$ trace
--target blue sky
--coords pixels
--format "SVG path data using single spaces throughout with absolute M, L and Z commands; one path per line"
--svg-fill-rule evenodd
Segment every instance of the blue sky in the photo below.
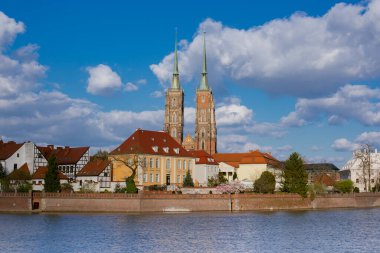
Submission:
M 219 152 L 240 152 L 258 148 L 272 153 L 281 160 L 294 151 L 300 152 L 308 162 L 329 161 L 341 166 L 351 155 L 351 151 L 364 143 L 370 143 L 375 147 L 380 147 L 380 92 L 379 88 L 380 66 L 380 1 L 255 1 L 228 1 L 216 4 L 212 1 L 163 1 L 62 1 L 33 1 L 3 0 L 0 4 L 0 80 L 0 135 L 3 139 L 21 141 L 30 140 L 38 143 L 77 146 L 89 145 L 95 149 L 115 147 L 138 127 L 161 131 L 163 125 L 164 91 L 170 85 L 175 29 L 178 28 L 180 77 L 185 92 L 186 132 L 194 134 L 194 97 L 201 70 L 201 32 L 206 31 L 210 86 L 213 90 L 217 108 L 218 148 Z

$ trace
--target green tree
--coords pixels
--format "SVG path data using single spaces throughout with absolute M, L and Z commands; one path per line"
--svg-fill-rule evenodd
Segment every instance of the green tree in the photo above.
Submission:
M 273 193 L 275 189 L 275 183 L 276 185 L 275 177 L 273 174 L 267 171 L 264 171 L 261 175 L 259 179 L 257 179 L 254 183 L 254 192 L 261 193 Z
M 8 176 L 7 175 L 6 171 L 1 162 L 0 163 L 0 180 L 3 179 L 4 179 Z
M 44 179 L 45 182 L 44 189 L 47 192 L 57 192 L 60 190 L 60 186 L 59 171 L 55 156 L 51 156 L 48 161 L 48 169 Z
M 236 171 L 233 173 L 233 180 L 237 180 L 238 178 Z
M 194 187 L 194 183 L 189 170 L 187 170 L 187 172 L 183 182 L 183 187 Z
M 283 176 L 284 180 L 283 184 L 282 191 L 291 193 L 295 193 L 299 194 L 304 197 L 306 197 L 308 188 L 307 185 L 307 174 L 305 170 L 303 160 L 298 153 L 294 152 L 290 156 L 285 162 L 285 166 Z
M 354 183 L 349 179 L 345 180 L 337 181 L 334 186 L 334 189 L 340 192 L 341 193 L 351 193 L 353 191 L 354 187 Z

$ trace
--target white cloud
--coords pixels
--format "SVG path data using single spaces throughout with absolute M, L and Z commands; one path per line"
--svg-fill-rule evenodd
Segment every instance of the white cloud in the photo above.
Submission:
M 314 145 L 314 147 L 313 145 L 310 149 L 315 152 L 323 150 L 319 147 Z
M 252 110 L 243 105 L 233 104 L 229 104 L 231 105 L 223 105 L 219 107 L 217 107 L 215 111 L 216 117 L 216 121 L 219 126 L 238 125 L 240 125 L 248 123 L 252 120 L 253 112 Z
M 146 79 L 141 79 L 137 81 L 137 84 L 144 85 L 148 82 L 147 81 Z
M 352 151 L 357 149 L 361 146 L 348 140 L 344 138 L 340 138 L 340 139 L 335 140 L 331 146 L 335 151 Z
M 380 132 L 364 132 L 358 136 L 355 141 L 359 144 L 363 145 L 366 144 L 374 145 L 378 147 L 380 147 Z
M 140 88 L 138 86 L 130 82 L 128 82 L 125 86 L 124 90 L 128 92 L 136 91 Z
M 327 116 L 330 124 L 337 124 L 349 120 L 355 120 L 364 125 L 371 126 L 376 126 L 380 125 L 380 89 L 376 88 L 373 89 L 364 85 L 345 85 L 332 95 L 327 97 L 308 99 L 303 98 L 298 100 L 295 106 L 295 110 L 281 119 L 281 123 L 286 126 L 299 126 L 303 125 L 308 121 L 312 121 L 318 119 L 322 116 Z
M 158 90 L 153 92 L 150 94 L 150 96 L 155 98 L 159 98 L 163 97 L 164 93 L 165 92 L 161 91 Z
M 202 49 L 202 30 L 207 32 L 206 39 L 209 64 L 209 75 L 211 80 L 230 78 L 238 83 L 260 88 L 272 93 L 287 94 L 304 97 L 312 97 L 330 93 L 343 83 L 355 80 L 363 80 L 380 76 L 380 0 L 372 0 L 353 5 L 343 3 L 337 4 L 324 15 L 316 17 L 309 16 L 304 13 L 296 13 L 288 18 L 276 19 L 259 26 L 243 29 L 225 26 L 220 22 L 208 19 L 201 23 L 192 41 L 183 43 L 179 51 L 179 65 L 181 76 L 185 81 L 199 78 Z M 173 59 L 173 52 L 163 58 L 160 63 L 149 66 L 153 72 L 162 83 L 170 83 Z M 214 85 L 224 83 L 212 81 Z
M 88 92 L 95 95 L 106 95 L 120 88 L 122 84 L 120 76 L 115 72 L 108 66 L 103 64 L 100 64 L 94 67 L 87 67 L 86 69 L 89 74 L 88 82 L 87 91 Z
M 13 18 L 9 18 L 6 14 L 0 11 L 0 52 L 8 45 L 12 43 L 17 35 L 24 32 L 25 31 L 25 27 L 23 23 L 15 21 Z

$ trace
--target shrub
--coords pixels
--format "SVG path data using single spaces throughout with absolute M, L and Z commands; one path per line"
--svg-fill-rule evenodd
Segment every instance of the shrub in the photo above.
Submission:
M 355 193 L 359 193 L 360 191 L 358 187 L 354 187 L 353 192 Z
M 353 182 L 349 179 L 345 180 L 337 181 L 334 186 L 334 189 L 341 193 L 349 193 L 353 191 L 354 187 L 354 186 Z
M 126 180 L 126 191 L 124 192 L 129 193 L 137 193 L 138 191 L 137 187 L 136 186 L 133 178 L 129 177 Z
M 64 192 L 72 192 L 73 190 L 73 186 L 69 183 L 65 183 L 61 184 L 61 191 Z
M 125 187 L 121 187 L 119 183 L 117 183 L 114 190 L 114 193 L 125 193 L 126 192 L 126 188 Z
M 183 182 L 183 187 L 194 187 L 194 183 L 189 170 L 187 170 L 187 172 Z
M 26 182 L 24 183 L 23 183 L 17 186 L 17 192 L 28 192 L 32 190 L 32 184 L 31 184 L 27 182 Z
M 254 183 L 254 192 L 259 193 L 273 193 L 275 189 L 275 183 L 276 185 L 275 177 L 273 174 L 267 171 L 264 171 L 261 175 L 259 179 L 257 179 Z

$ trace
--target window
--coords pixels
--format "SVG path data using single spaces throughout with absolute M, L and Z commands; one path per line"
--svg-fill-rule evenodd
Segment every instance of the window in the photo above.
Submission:
M 178 183 L 182 182 L 180 180 L 180 175 L 178 175 L 177 178 L 177 183 Z
M 181 161 L 179 159 L 177 162 L 177 169 L 180 169 L 181 167 Z
M 19 153 L 17 153 L 17 157 L 19 157 Z
M 156 161 L 156 168 L 159 168 L 159 158 L 157 158 Z
M 159 174 L 156 174 L 156 182 L 159 182 Z
M 153 174 L 151 172 L 150 177 L 150 182 L 153 182 Z
M 202 141 L 202 145 L 201 149 L 204 150 L 205 149 L 205 145 L 204 141 Z
M 359 183 L 359 179 L 356 179 L 356 183 Z
M 164 152 L 168 153 L 169 149 L 168 147 L 165 147 L 163 148 Z
M 153 152 L 158 152 L 158 146 L 154 146 L 151 148 L 155 151 Z
M 172 100 L 172 106 L 175 107 L 176 105 L 176 99 L 174 97 Z
M 174 127 L 172 130 L 171 136 L 174 138 L 176 138 L 177 134 L 176 136 L 176 130 Z
M 147 182 L 147 174 L 145 172 L 143 175 L 143 181 L 146 182 Z
M 201 98 L 202 102 L 203 104 L 205 101 L 205 96 L 203 94 Z
M 73 173 L 74 171 L 74 169 L 72 165 L 70 168 L 70 173 Z
M 179 154 L 179 148 L 175 148 L 173 149 L 176 154 Z
M 186 160 L 183 160 L 183 168 L 185 171 L 186 167 Z
M 14 170 L 17 170 L 17 164 L 14 164 Z
M 166 169 L 170 169 L 170 159 L 167 159 L 166 162 Z
M 153 158 L 150 158 L 149 164 L 151 169 L 152 167 L 153 169 Z
M 142 166 L 145 167 L 146 167 L 147 161 L 146 157 L 143 158 L 143 162 Z
M 188 170 L 190 170 L 191 164 L 191 160 L 189 160 L 188 163 L 188 168 L 187 166 Z
M 104 174 L 104 177 L 108 177 L 108 173 L 106 171 Z
M 374 179 L 371 179 L 371 183 L 374 183 L 375 182 Z

